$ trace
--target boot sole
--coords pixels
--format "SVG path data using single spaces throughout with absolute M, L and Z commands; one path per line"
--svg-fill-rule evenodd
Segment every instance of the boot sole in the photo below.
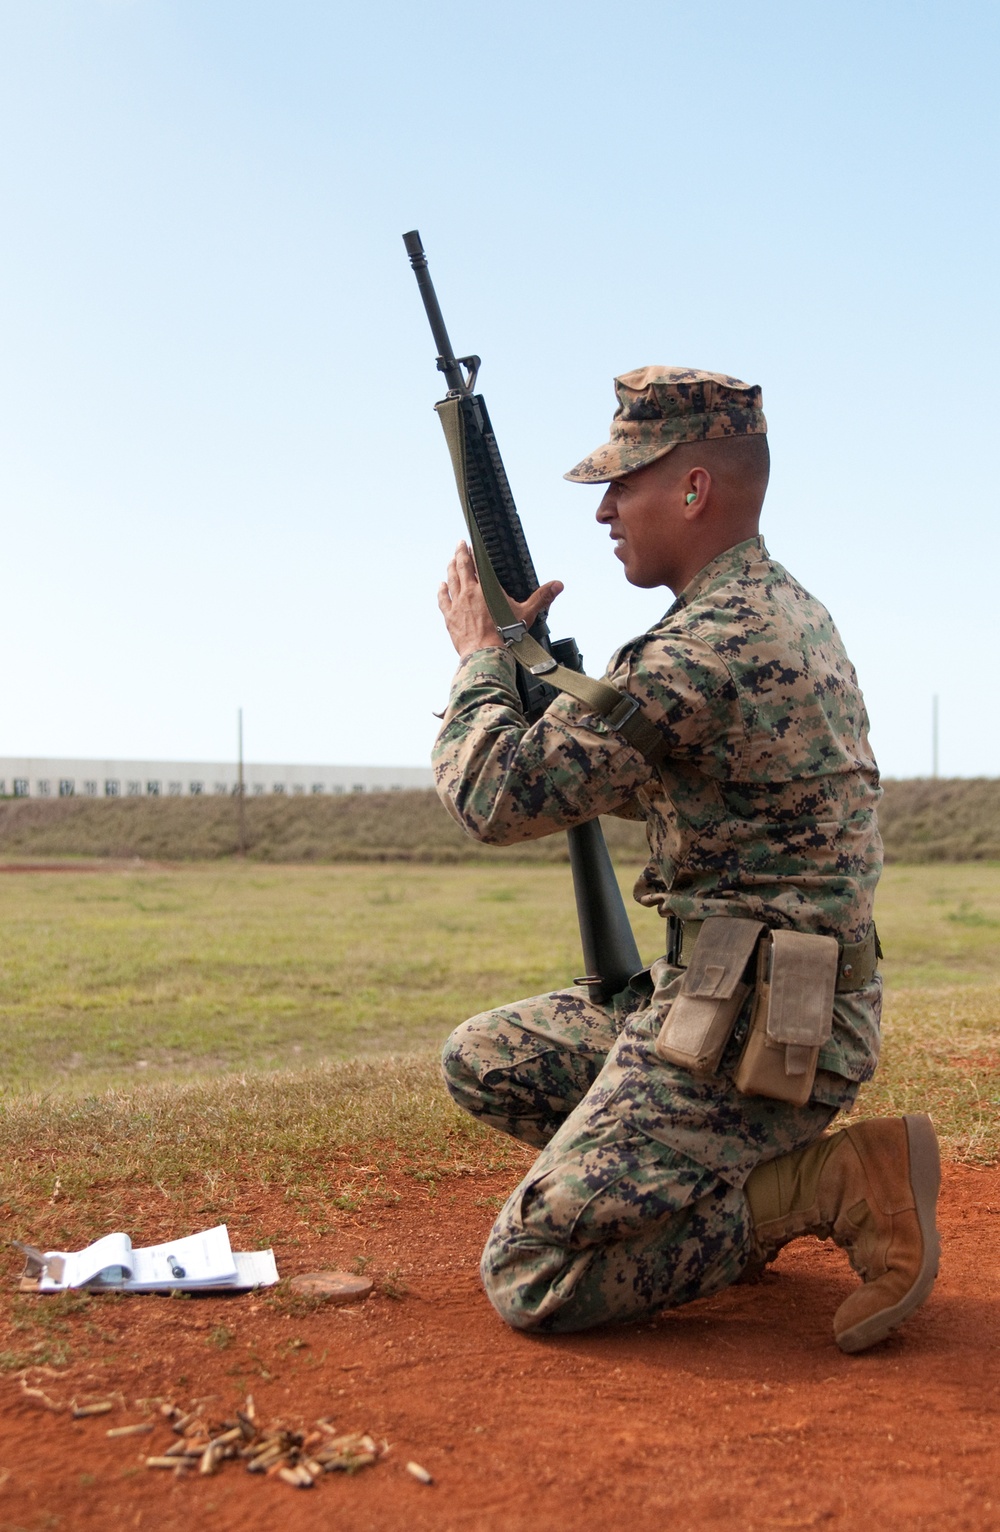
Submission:
M 916 1281 L 899 1302 L 837 1335 L 836 1342 L 845 1353 L 857 1353 L 884 1339 L 928 1298 L 938 1272 L 940 1245 L 935 1216 L 941 1176 L 938 1142 L 930 1118 L 925 1114 L 914 1114 L 903 1117 L 907 1134 L 910 1165 L 910 1178 L 923 1246 L 923 1257 Z

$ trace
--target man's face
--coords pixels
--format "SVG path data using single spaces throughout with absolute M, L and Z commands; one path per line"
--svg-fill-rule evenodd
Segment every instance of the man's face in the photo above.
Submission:
M 674 589 L 674 581 L 689 531 L 688 521 L 684 515 L 687 480 L 682 463 L 674 452 L 609 484 L 597 512 L 597 521 L 607 526 L 629 583 L 642 588 L 670 585 Z

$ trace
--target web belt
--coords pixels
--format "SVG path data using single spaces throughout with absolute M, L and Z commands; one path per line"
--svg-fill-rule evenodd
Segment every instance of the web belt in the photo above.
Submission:
M 859 943 L 840 943 L 836 989 L 838 993 L 849 992 L 864 988 L 876 974 L 882 951 L 874 922 L 866 937 Z M 699 920 L 685 920 L 673 915 L 668 915 L 667 960 L 678 967 L 687 967 L 694 945 L 703 922 Z

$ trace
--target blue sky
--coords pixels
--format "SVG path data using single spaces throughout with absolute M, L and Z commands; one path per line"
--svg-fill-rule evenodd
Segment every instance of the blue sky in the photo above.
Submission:
M 422 764 L 453 666 L 434 595 L 461 521 L 433 403 L 439 392 L 429 334 L 399 236 L 419 226 L 456 346 L 483 355 L 482 382 L 540 574 L 566 581 L 552 629 L 576 635 L 591 671 L 667 607 L 668 593 L 632 591 L 593 516 L 600 493 L 563 483 L 561 473 L 607 435 L 613 374 L 655 361 L 722 369 L 763 385 L 774 466 L 764 523 L 770 550 L 832 609 L 862 678 L 883 771 L 905 777 L 929 772 L 931 695 L 940 694 L 942 773 L 1000 774 L 996 671 L 998 316 L 996 296 L 999 8 L 992 4 L 655 4 L 639 10 L 580 1 L 475 7 L 446 0 L 364 7 L 269 0 L 9 0 L 0 4 L 0 155 L 0 481 L 7 562 L 0 636 L 7 665 L 0 753 L 225 759 L 241 704 L 252 759 Z

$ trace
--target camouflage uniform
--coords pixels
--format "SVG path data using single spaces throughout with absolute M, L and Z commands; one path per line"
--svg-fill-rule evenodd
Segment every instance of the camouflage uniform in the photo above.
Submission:
M 656 627 L 619 649 L 605 675 L 635 698 L 669 743 L 669 755 L 655 770 L 607 723 L 564 694 L 529 728 L 520 709 L 512 660 L 504 649 L 479 650 L 461 662 L 433 757 L 438 790 L 450 813 L 476 840 L 506 845 L 543 836 L 609 812 L 645 818 L 651 857 L 634 890 L 639 902 L 688 920 L 728 913 L 854 943 L 868 934 L 882 851 L 874 816 L 879 790 L 861 691 L 830 616 L 754 539 L 732 547 L 699 572 Z M 749 1259 L 749 1216 L 742 1188 L 753 1167 L 812 1141 L 871 1075 L 877 1060 L 881 982 L 836 997 L 833 1034 L 821 1053 L 812 1099 L 802 1108 L 737 1092 L 731 1078 L 749 1019 L 743 1015 L 716 1076 L 704 1081 L 659 1059 L 652 1047 L 682 973 L 662 959 L 607 1007 L 595 1005 L 579 987 L 537 997 L 472 1018 L 452 1035 L 444 1051 L 445 1082 L 459 1104 L 492 1125 L 542 1150 L 498 1218 L 483 1254 L 482 1275 L 491 1302 L 517 1328 L 569 1329 L 634 1318 L 711 1293 L 737 1279 Z M 572 476 L 597 482 L 659 457 L 657 430 L 669 435 L 673 401 L 693 431 L 711 435 L 726 394 L 747 386 L 717 375 L 646 369 L 619 379 L 619 438 L 584 461 Z M 747 398 L 723 411 L 741 432 L 764 429 L 757 390 L 756 416 Z

